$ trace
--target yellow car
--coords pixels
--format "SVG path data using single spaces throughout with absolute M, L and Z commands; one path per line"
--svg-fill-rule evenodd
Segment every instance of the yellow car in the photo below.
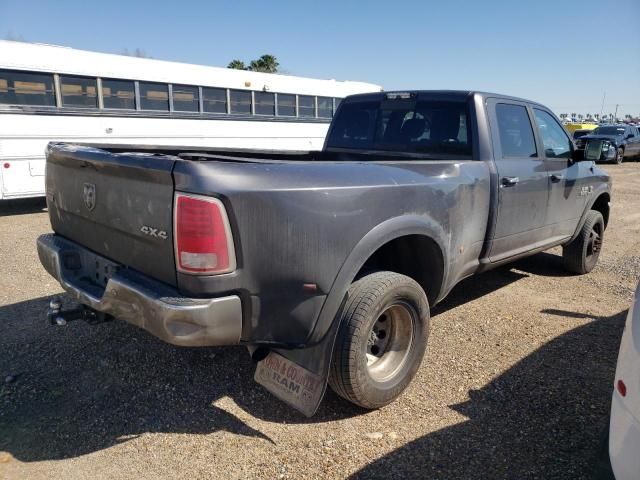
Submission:
M 571 123 L 566 123 L 564 126 L 567 131 L 571 133 L 572 133 L 577 130 L 592 130 L 598 127 L 598 124 L 592 123 L 583 123 L 569 122 Z

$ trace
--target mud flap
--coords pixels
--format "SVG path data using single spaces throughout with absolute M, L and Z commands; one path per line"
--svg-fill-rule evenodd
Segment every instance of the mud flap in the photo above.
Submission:
M 255 381 L 264 387 L 278 398 L 310 418 L 316 413 L 326 390 L 328 375 L 337 332 L 340 321 L 334 321 L 330 329 L 320 342 L 307 348 L 287 350 L 283 349 L 274 349 L 262 360 L 258 362 L 254 377 Z M 341 318 L 338 313 L 337 318 Z
M 278 353 L 271 351 L 266 358 L 258 363 L 254 377 L 255 381 L 264 387 L 281 400 L 295 408 L 308 417 L 314 416 L 323 397 L 326 381 L 320 376 L 295 363 Z

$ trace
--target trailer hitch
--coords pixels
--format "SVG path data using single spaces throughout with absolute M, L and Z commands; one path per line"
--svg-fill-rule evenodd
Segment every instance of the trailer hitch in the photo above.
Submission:
M 75 307 L 63 310 L 62 302 L 58 296 L 51 299 L 47 313 L 48 324 L 60 326 L 65 326 L 69 322 L 77 320 L 82 320 L 90 324 L 96 324 L 105 322 L 114 319 L 109 315 L 92 309 L 84 305 L 79 305 Z

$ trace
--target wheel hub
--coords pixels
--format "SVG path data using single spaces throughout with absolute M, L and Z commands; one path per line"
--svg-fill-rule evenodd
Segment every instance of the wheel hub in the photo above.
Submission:
M 413 339 L 414 324 L 417 320 L 417 315 L 414 309 L 409 304 L 399 303 L 391 306 L 384 310 L 373 325 L 369 333 L 366 346 L 367 370 L 370 376 L 377 381 L 383 381 L 392 377 L 404 364 L 408 356 Z

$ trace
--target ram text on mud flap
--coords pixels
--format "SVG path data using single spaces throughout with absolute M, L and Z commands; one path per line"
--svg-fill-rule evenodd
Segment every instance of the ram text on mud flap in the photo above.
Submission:
M 254 378 L 256 382 L 263 386 L 281 400 L 297 409 L 305 415 L 310 417 L 314 414 L 321 399 L 324 387 L 321 377 L 289 360 L 272 350 L 266 358 L 258 363 Z

